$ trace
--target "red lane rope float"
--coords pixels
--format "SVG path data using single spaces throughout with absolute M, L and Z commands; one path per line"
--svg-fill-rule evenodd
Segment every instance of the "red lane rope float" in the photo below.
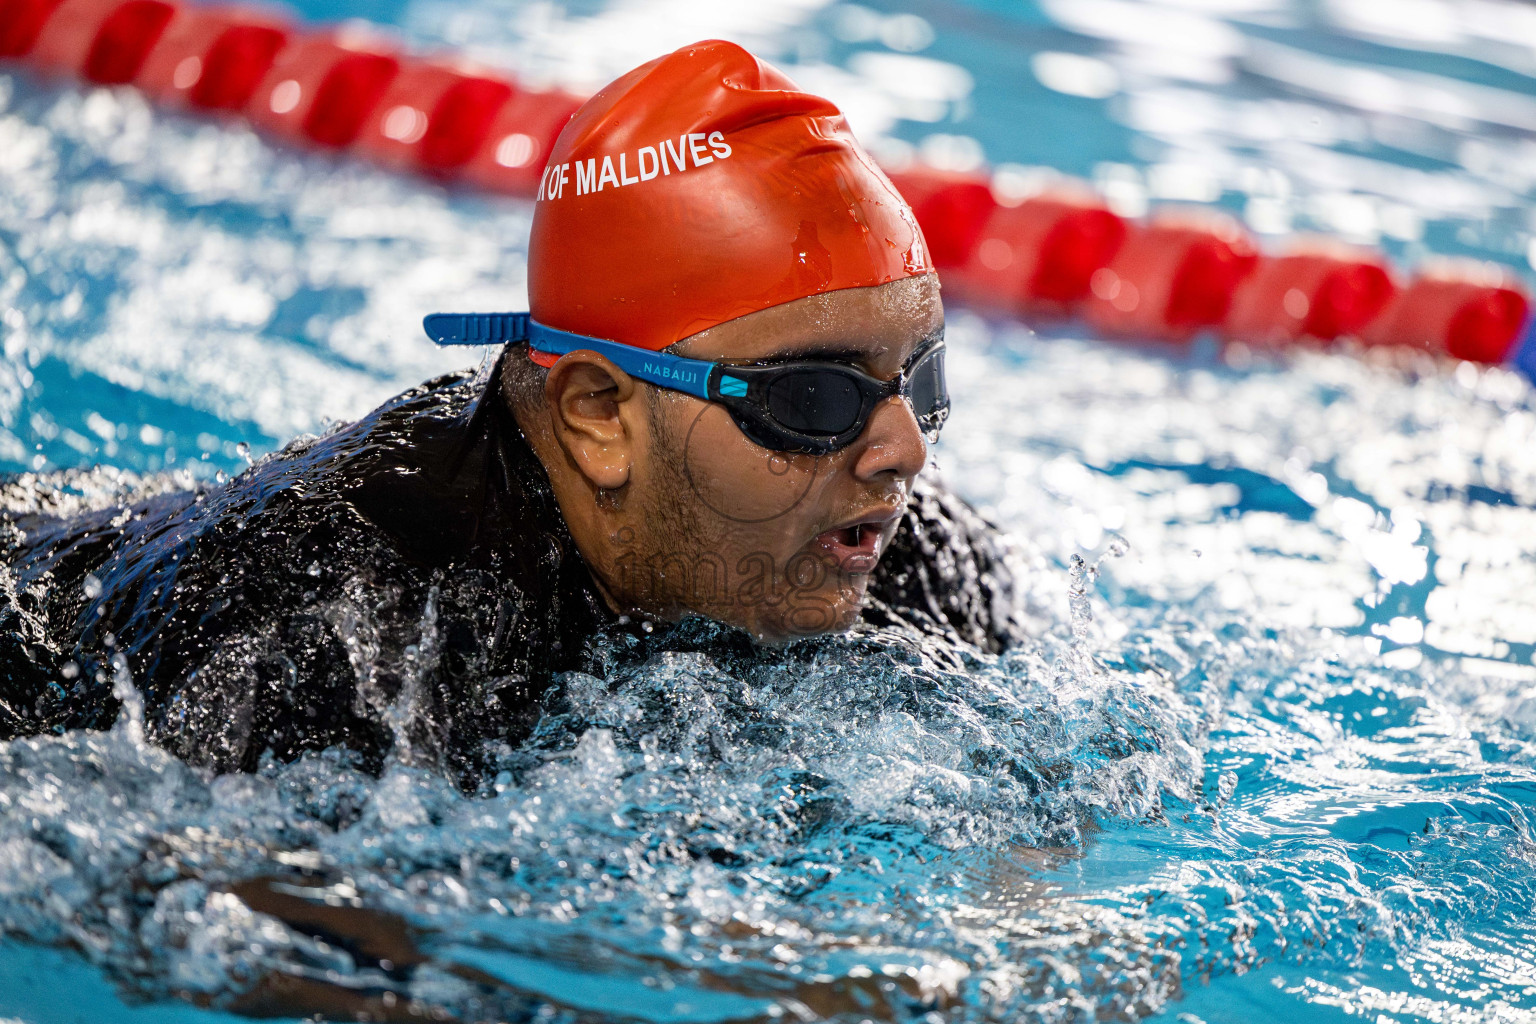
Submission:
M 1066 317 L 1088 294 L 1092 275 L 1116 253 L 1127 233 L 1127 224 L 1087 190 L 1030 198 L 1010 203 L 999 202 L 987 181 L 974 176 L 928 171 L 922 168 L 889 175 L 921 224 L 935 264 L 944 273 L 945 285 L 961 300 L 975 304 L 1000 306 L 1012 313 L 1033 318 Z
M 405 65 L 384 90 L 357 139 L 357 149 L 387 166 L 416 167 L 440 173 L 450 172 L 468 162 L 482 146 L 494 118 L 515 92 L 510 84 L 487 77 L 462 74 L 443 67 L 412 62 Z
M 59 4 L 60 0 L 0 0 L 0 57 L 16 57 L 25 55 L 32 51 L 41 30 Z
M 1220 332 L 1227 340 L 1243 342 L 1255 347 L 1282 347 L 1309 341 L 1326 342 L 1345 336 L 1355 336 L 1378 316 L 1399 289 L 1389 266 L 1376 254 L 1333 247 L 1330 251 L 1304 252 L 1261 258 L 1254 272 L 1238 286 Z
M 1208 329 L 1223 340 L 1256 346 L 1325 345 L 1349 336 L 1370 344 L 1417 348 L 1467 361 L 1494 364 L 1510 359 L 1536 381 L 1536 330 L 1517 344 L 1530 320 L 1530 298 L 1511 272 L 1501 270 L 1493 282 L 1484 263 L 1447 264 L 1425 272 L 1404 286 L 1382 254 L 1317 240 L 1278 255 L 1262 255 L 1250 233 L 1226 215 L 1155 214 L 1145 226 L 1122 220 L 1084 191 L 1000 204 L 991 194 L 989 178 L 913 166 L 892 172 L 892 179 L 912 203 L 949 291 L 967 303 L 1037 320 L 1079 317 L 1102 336 L 1181 343 Z
M 1103 336 L 1185 342 L 1200 331 L 1254 346 L 1325 344 L 1348 335 L 1371 345 L 1406 346 L 1485 364 L 1511 358 L 1536 379 L 1536 333 L 1516 352 L 1531 300 L 1509 271 L 1490 275 L 1483 265 L 1435 267 L 1404 285 L 1380 254 L 1334 247 L 1263 256 L 1250 235 L 1230 217 L 1158 214 L 1142 225 L 1120 218 L 1085 187 L 1022 199 L 996 196 L 988 177 L 915 166 L 892 171 L 892 179 L 912 206 L 949 291 L 965 302 L 1036 320 L 1080 318 Z M 348 150 L 385 165 L 527 198 L 534 195 L 553 142 L 582 99 L 564 91 L 527 89 L 506 75 L 456 59 L 412 56 L 357 32 L 302 31 L 275 13 L 249 7 L 188 5 L 168 0 L 0 0 L 0 58 L 24 57 L 45 72 L 72 74 L 105 86 L 131 83 L 168 105 L 239 113 L 273 135 L 296 144 Z
M 354 32 L 301 31 L 275 12 L 244 6 L 190 6 L 163 0 L 0 0 L 0 57 L 25 57 L 45 72 L 73 74 L 99 84 L 132 83 L 167 105 L 242 113 L 259 128 L 294 144 L 348 150 L 380 163 L 515 195 L 532 196 L 554 140 L 582 98 L 560 90 L 530 89 L 493 70 L 469 67 L 455 56 L 435 60 L 400 53 L 382 39 Z
M 520 91 L 516 92 L 492 123 L 480 150 L 462 169 L 459 179 L 489 190 L 531 197 L 536 194 L 548 156 L 560 131 L 583 102 L 582 98 L 560 91 Z
M 1213 218 L 1201 225 L 1154 219 L 1151 223 L 1129 232 L 1125 242 L 1107 264 L 1093 273 L 1082 311 L 1087 322 L 1104 336 L 1126 338 L 1149 337 L 1184 342 L 1201 330 L 1216 327 L 1224 320 L 1237 284 L 1255 268 L 1259 256 L 1250 238 L 1228 217 Z
M 132 81 L 142 66 L 145 59 L 175 14 L 175 8 L 161 0 L 129 0 L 115 8 L 102 20 L 86 56 L 83 72 L 87 79 L 98 84 L 122 84 Z
M 1092 197 L 1033 197 L 1013 206 L 999 206 L 985 222 L 976 244 L 956 276 L 956 293 L 962 300 L 975 304 L 993 296 L 1020 316 L 1038 321 L 1067 318 L 1090 294 L 1092 277 L 1123 247 L 1129 225 Z
M 481 77 L 462 78 L 444 91 L 428 116 L 417 159 L 421 165 L 439 171 L 461 168 L 482 148 L 495 117 L 511 98 L 513 89 L 505 83 Z
M 287 141 L 340 149 L 352 143 L 400 69 L 400 60 L 387 50 L 327 37 L 310 36 L 297 39 L 278 54 L 243 111 L 255 125 Z
M 33 61 L 42 68 L 79 75 L 96 84 L 122 84 L 132 81 L 175 13 L 175 7 L 163 0 L 65 0 L 53 8 L 37 33 L 29 52 Z
M 293 30 L 285 21 L 254 9 L 180 8 L 146 58 L 133 83 L 158 101 L 174 105 L 183 103 L 200 109 L 238 111 L 245 107 L 287 43 Z
M 1385 310 L 1362 331 L 1362 339 L 1369 345 L 1411 346 L 1473 362 L 1497 364 L 1512 354 L 1513 344 L 1529 314 L 1529 300 L 1509 280 L 1495 284 L 1455 278 L 1451 270 L 1434 272 L 1420 278 L 1398 294 Z

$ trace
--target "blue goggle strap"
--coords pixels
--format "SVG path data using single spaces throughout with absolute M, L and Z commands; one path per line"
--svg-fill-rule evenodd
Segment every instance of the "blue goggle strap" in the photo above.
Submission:
M 538 351 L 559 355 L 582 349 L 594 351 L 606 357 L 626 373 L 641 380 L 706 399 L 711 399 L 711 374 L 719 364 L 639 348 L 607 340 L 554 329 L 533 321 L 529 313 L 453 314 L 436 313 L 427 316 L 422 323 L 427 334 L 438 345 L 484 345 L 525 342 Z M 745 395 L 746 383 L 725 375 L 718 386 L 725 393 Z

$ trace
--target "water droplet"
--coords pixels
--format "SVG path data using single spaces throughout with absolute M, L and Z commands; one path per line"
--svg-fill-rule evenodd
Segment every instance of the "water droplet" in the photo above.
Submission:
M 254 464 L 250 454 L 251 450 L 249 444 L 243 441 L 236 444 L 236 452 L 245 462 L 249 466 Z
M 88 574 L 85 578 L 82 584 L 82 591 L 87 599 L 94 600 L 100 597 L 103 592 L 103 585 L 99 578 L 92 574 Z
M 229 480 L 229 476 L 223 469 L 216 471 L 214 478 L 216 483 L 216 484 L 223 485 Z
M 1068 590 L 1072 631 L 1075 638 L 1082 639 L 1087 636 L 1093 616 L 1089 596 L 1089 587 L 1092 581 L 1091 571 L 1080 554 L 1073 553 L 1070 561 Z

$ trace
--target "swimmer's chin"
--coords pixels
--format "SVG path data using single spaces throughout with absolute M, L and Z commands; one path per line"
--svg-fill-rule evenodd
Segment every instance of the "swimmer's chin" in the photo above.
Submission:
M 738 630 L 752 640 L 757 646 L 770 650 L 780 650 L 798 642 L 824 636 L 833 636 L 849 633 L 860 620 L 861 607 L 855 607 L 826 625 L 813 628 L 796 628 L 779 622 L 771 625 L 758 623 L 750 624 L 732 624 L 714 620 L 709 620 L 719 625 Z
M 767 647 L 782 647 L 798 641 L 826 635 L 847 633 L 857 625 L 862 614 L 866 598 L 867 577 L 859 577 L 856 582 L 846 586 L 834 599 L 807 598 L 783 613 L 756 617 L 751 623 L 739 623 L 736 627 L 751 635 L 756 642 Z
M 734 599 L 701 601 L 657 600 L 657 594 L 624 593 L 609 587 L 593 573 L 597 589 L 620 623 L 641 623 L 647 631 L 663 625 L 675 626 L 693 618 L 743 633 L 761 645 L 777 647 L 813 637 L 848 632 L 858 624 L 865 605 L 874 565 L 859 564 L 859 571 L 837 571 L 836 563 L 824 552 L 805 551 L 821 562 L 826 571 L 820 586 L 768 593 L 753 589 L 751 600 L 742 600 L 743 594 L 732 595 Z M 872 563 L 883 553 L 877 549 Z
M 847 633 L 859 623 L 865 602 L 865 583 L 861 581 L 846 588 L 836 599 L 804 598 L 792 608 L 774 607 L 752 609 L 753 614 L 729 614 L 716 609 L 708 611 L 681 607 L 662 614 L 631 611 L 620 616 L 625 620 L 679 625 L 692 620 L 741 633 L 758 645 L 773 649 L 782 648 L 795 642 L 819 636 Z

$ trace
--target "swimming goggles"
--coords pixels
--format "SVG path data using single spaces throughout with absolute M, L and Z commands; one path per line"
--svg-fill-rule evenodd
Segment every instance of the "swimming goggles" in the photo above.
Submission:
M 946 421 L 950 406 L 944 371 L 944 343 L 941 336 L 923 344 L 897 377 L 885 382 L 845 363 L 815 360 L 736 364 L 690 359 L 551 328 L 532 320 L 528 313 L 438 314 L 426 316 L 423 326 L 429 337 L 439 345 L 480 345 L 526 342 L 535 350 L 558 355 L 581 349 L 596 351 L 633 377 L 722 405 L 742 431 L 758 445 L 776 451 L 825 455 L 848 446 L 862 433 L 878 404 L 898 394 L 908 402 L 920 427 L 932 442 Z

